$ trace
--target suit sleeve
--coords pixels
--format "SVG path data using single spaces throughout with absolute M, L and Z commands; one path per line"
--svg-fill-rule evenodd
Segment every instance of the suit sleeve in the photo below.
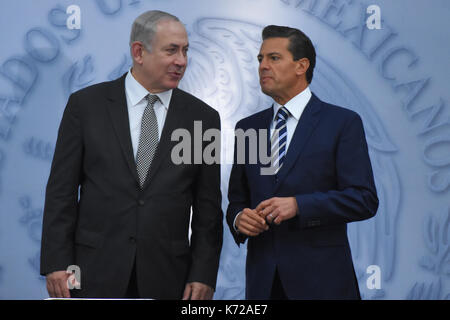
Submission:
M 234 227 L 234 222 L 237 215 L 239 213 L 244 209 L 250 207 L 250 194 L 244 164 L 237 164 L 237 140 L 235 137 L 234 150 L 234 161 L 231 172 L 230 177 L 228 191 L 228 197 L 229 203 L 226 215 L 227 223 L 237 245 L 243 244 L 248 237 L 247 236 L 236 231 Z M 236 126 L 236 130 L 240 127 L 238 122 Z
M 298 217 L 301 228 L 305 228 L 339 224 L 367 219 L 375 215 L 378 207 L 378 200 L 363 125 L 359 116 L 356 113 L 348 122 L 342 131 L 337 145 L 336 154 L 336 164 L 337 186 L 336 190 L 331 190 L 327 192 L 316 192 L 309 194 L 296 195 L 296 198 L 299 210 Z
M 41 261 L 40 272 L 42 276 L 55 271 L 66 270 L 68 266 L 74 263 L 74 231 L 76 226 L 78 203 L 78 190 L 80 183 L 83 149 L 80 123 L 80 119 L 78 114 L 74 95 L 71 95 L 63 115 L 59 129 L 56 145 L 49 178 L 46 190 L 45 203 L 43 217 L 43 225 L 41 247 Z
M 222 246 L 223 230 L 223 213 L 221 207 L 221 203 L 222 199 L 220 187 L 220 162 L 209 164 L 203 161 L 200 168 L 194 187 L 193 213 L 191 227 L 192 231 L 191 240 L 191 244 L 192 262 L 188 277 L 188 282 L 194 281 L 204 283 L 215 289 L 219 264 L 220 254 Z M 216 129 L 220 131 L 220 116 L 215 110 L 213 114 L 209 119 L 209 124 L 203 129 Z M 220 146 L 219 148 L 219 158 L 220 160 Z

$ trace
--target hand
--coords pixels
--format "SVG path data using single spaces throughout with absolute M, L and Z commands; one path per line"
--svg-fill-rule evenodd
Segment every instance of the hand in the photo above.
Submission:
M 245 208 L 238 216 L 235 223 L 237 228 L 239 232 L 244 234 L 248 236 L 257 236 L 262 232 L 268 230 L 268 226 L 266 223 L 265 219 L 258 215 L 257 211 L 247 208 Z
M 261 202 L 256 208 L 257 213 L 269 223 L 274 223 L 278 225 L 283 221 L 290 219 L 296 216 L 298 212 L 298 205 L 295 197 L 274 197 L 267 200 Z
M 213 296 L 214 292 L 213 288 L 205 284 L 198 282 L 190 282 L 192 283 L 187 283 L 184 292 L 182 300 L 211 300 Z
M 70 294 L 67 281 L 71 274 L 66 271 L 56 271 L 46 275 L 46 284 L 48 292 L 50 297 L 55 298 L 71 298 Z

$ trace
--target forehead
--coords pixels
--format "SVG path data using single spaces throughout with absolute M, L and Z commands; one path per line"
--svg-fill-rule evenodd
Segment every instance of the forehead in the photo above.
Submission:
M 268 54 L 277 52 L 278 53 L 285 53 L 289 52 L 288 50 L 289 42 L 290 42 L 288 38 L 276 37 L 272 38 L 269 38 L 263 41 L 263 42 L 260 49 L 260 54 Z
M 156 34 L 154 40 L 154 44 L 164 45 L 171 43 L 181 46 L 188 46 L 188 39 L 186 30 L 182 23 L 178 21 L 170 20 L 163 20 L 158 23 L 157 28 Z

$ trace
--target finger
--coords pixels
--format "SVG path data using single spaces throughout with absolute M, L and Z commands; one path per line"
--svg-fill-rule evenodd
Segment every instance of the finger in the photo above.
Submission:
M 272 213 L 272 223 L 276 223 L 277 224 L 281 223 L 285 219 L 283 210 L 279 208 L 276 208 Z
M 263 218 L 262 220 L 261 218 L 255 210 L 247 209 L 245 211 L 244 209 L 241 215 L 242 218 L 247 221 L 253 220 L 263 222 Z
M 266 219 L 269 214 L 273 213 L 273 211 L 277 208 L 272 204 L 270 205 L 269 205 L 259 212 L 259 215 L 265 219 Z
M 250 231 L 259 233 L 265 230 L 267 230 L 267 225 L 264 220 L 264 224 L 260 221 L 254 220 L 250 218 L 251 219 L 242 219 L 239 224 L 241 226 L 245 229 L 249 230 Z
M 277 225 L 281 224 L 282 220 L 283 222 L 283 217 L 280 215 L 279 215 L 272 221 Z
M 201 300 L 202 294 L 202 290 L 201 286 L 194 284 L 192 286 L 192 291 L 191 300 Z
M 62 292 L 60 288 L 60 283 L 59 279 L 55 279 L 54 281 L 53 279 L 53 284 L 55 296 L 55 298 L 61 298 L 63 297 Z
M 265 207 L 265 203 L 266 201 L 267 200 L 263 201 L 257 205 L 257 207 L 255 209 L 256 212 L 258 212 L 264 208 Z
M 271 224 L 276 217 L 277 215 L 277 209 L 273 206 L 269 206 L 261 212 L 261 217 L 263 217 L 267 224 Z
M 214 294 L 214 290 L 210 287 L 208 286 L 205 291 L 205 293 L 203 299 L 206 300 L 212 300 Z
M 47 290 L 49 294 L 50 297 L 53 298 L 55 297 L 55 291 L 54 286 L 51 280 L 47 279 L 49 278 L 47 276 L 46 282 L 47 286 Z
M 259 234 L 257 229 L 250 225 L 244 222 L 241 222 L 238 227 L 238 229 L 240 232 L 250 236 L 255 236 Z
M 266 224 L 265 218 L 263 217 L 259 214 L 255 212 L 251 212 L 245 216 L 246 221 L 248 221 L 252 223 L 254 225 L 259 227 L 264 228 Z
M 68 276 L 67 279 L 64 281 L 62 281 L 61 286 L 62 293 L 64 298 L 69 298 L 71 297 L 70 294 L 68 283 Z
M 247 235 L 254 237 L 258 235 L 262 232 L 266 230 L 260 227 L 256 227 L 252 224 L 249 223 L 245 221 L 243 221 L 239 230 Z
M 202 291 L 201 296 L 201 300 L 211 300 L 213 296 L 213 291 L 210 287 L 206 286 Z
M 68 277 L 63 277 L 62 279 L 61 277 L 57 283 L 57 287 L 59 287 L 59 297 L 64 298 L 66 298 L 70 297 L 69 288 L 68 290 L 68 285 L 67 281 Z
M 267 225 L 264 219 L 258 216 L 245 216 L 241 221 L 241 222 L 258 230 L 265 230 Z
M 266 220 L 268 224 L 274 223 L 273 222 L 276 217 L 272 214 L 274 213 L 270 213 L 266 216 Z
M 192 291 L 191 284 L 186 284 L 186 285 L 183 296 L 182 300 L 189 300 Z
M 257 207 L 256 206 L 255 211 L 257 211 L 257 212 L 265 208 L 266 207 L 271 204 L 274 198 L 270 198 L 270 199 L 265 200 L 259 203 Z
M 239 230 L 240 232 L 249 236 L 255 236 L 259 235 L 262 231 L 251 226 L 244 224 L 242 224 L 239 228 Z

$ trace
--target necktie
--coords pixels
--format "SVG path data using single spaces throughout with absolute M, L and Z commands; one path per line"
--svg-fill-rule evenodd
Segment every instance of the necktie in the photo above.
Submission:
M 141 122 L 141 129 L 136 160 L 136 165 L 141 187 L 143 187 L 156 150 L 159 142 L 158 125 L 156 115 L 154 109 L 154 104 L 160 99 L 155 95 L 150 95 L 150 94 L 145 97 L 147 101 L 147 105 L 144 112 Z
M 271 139 L 271 159 L 272 167 L 274 167 L 274 174 L 277 174 L 283 164 L 286 152 L 287 133 L 286 122 L 289 115 L 289 111 L 283 106 L 282 106 L 277 113 L 275 129 Z

